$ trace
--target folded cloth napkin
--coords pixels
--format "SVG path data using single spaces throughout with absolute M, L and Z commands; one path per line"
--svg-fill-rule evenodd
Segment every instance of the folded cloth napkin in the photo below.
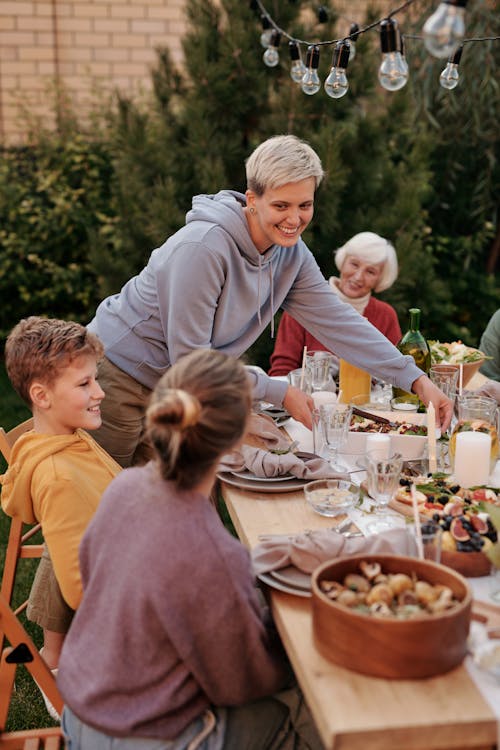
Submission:
M 337 557 L 361 554 L 396 554 L 416 556 L 417 550 L 415 539 L 405 529 L 397 528 L 367 537 L 346 538 L 341 534 L 329 529 L 306 532 L 300 534 L 270 538 L 260 544 L 252 550 L 253 569 L 256 575 L 292 565 L 307 573 L 311 573 L 317 566 L 326 561 Z
M 246 469 L 258 477 L 274 477 L 289 474 L 299 478 L 308 479 L 340 478 L 349 479 L 349 474 L 341 474 L 334 472 L 327 461 L 319 457 L 303 458 L 293 453 L 278 454 L 262 449 L 243 444 L 239 449 L 223 456 L 219 465 L 219 471 L 241 471 Z
M 262 447 L 266 447 L 269 449 L 281 449 L 285 450 L 290 443 L 290 439 L 275 424 L 271 416 L 260 414 L 252 414 L 250 417 L 243 443 L 255 444 L 257 443 Z

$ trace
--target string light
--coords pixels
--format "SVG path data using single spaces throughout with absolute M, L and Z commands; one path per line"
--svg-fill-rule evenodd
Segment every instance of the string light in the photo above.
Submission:
M 350 44 L 350 51 L 349 62 L 353 62 L 351 61 L 354 60 L 356 53 L 356 43 L 359 36 L 359 25 L 356 23 L 352 23 L 350 27 L 350 32 L 349 36 Z
M 382 61 L 379 69 L 378 76 L 381 85 L 388 91 L 396 91 L 402 88 L 406 83 L 408 79 L 408 67 L 406 63 L 403 59 L 399 50 L 400 46 L 400 37 L 396 21 L 390 18 L 381 21 L 380 28 L 380 41 L 382 56 Z
M 350 45 L 349 41 L 345 40 L 337 43 L 334 50 L 330 72 L 324 83 L 324 88 L 327 94 L 333 98 L 340 98 L 346 94 L 349 86 L 345 71 L 349 61 L 350 49 Z
M 319 45 L 310 45 L 307 50 L 306 63 L 306 70 L 302 79 L 301 87 L 304 94 L 312 95 L 318 92 L 321 87 L 320 80 L 317 71 L 319 64 L 320 54 Z
M 250 8 L 261 13 L 262 33 L 259 41 L 266 50 L 272 48 L 266 58 L 272 60 L 271 68 L 279 63 L 278 47 L 281 36 L 289 40 L 289 50 L 291 62 L 290 75 L 295 82 L 300 83 L 303 92 L 311 96 L 319 91 L 321 84 L 318 73 L 321 46 L 334 46 L 334 55 L 331 68 L 324 86 L 330 97 L 339 98 L 345 94 L 349 86 L 345 72 L 347 66 L 334 65 L 333 60 L 341 45 L 347 43 L 349 50 L 349 61 L 355 57 L 357 40 L 360 35 L 379 27 L 382 59 L 378 74 L 381 85 L 388 91 L 397 91 L 405 85 L 410 74 L 405 56 L 405 39 L 423 40 L 426 48 L 432 55 L 440 58 L 448 56 L 448 63 L 440 77 L 441 85 L 451 90 L 458 84 L 458 65 L 463 45 L 468 42 L 498 41 L 500 36 L 479 37 L 465 39 L 464 17 L 467 0 L 442 0 L 438 8 L 425 22 L 421 35 L 409 34 L 402 35 L 393 17 L 417 1 L 407 0 L 392 10 L 387 18 L 376 20 L 360 29 L 357 23 L 351 23 L 349 35 L 344 38 L 311 42 L 291 36 L 274 21 L 260 0 L 250 0 Z M 328 10 L 321 5 L 317 11 L 320 22 L 328 21 Z M 300 45 L 307 46 L 306 65 L 302 62 Z M 273 31 L 279 34 L 278 45 L 270 44 Z M 453 60 L 455 51 L 458 55 L 457 61 Z M 462 40 L 462 46 L 457 47 Z
M 297 42 L 293 40 L 289 42 L 289 50 L 292 63 L 290 70 L 290 74 L 293 81 L 297 83 L 302 83 L 302 81 L 306 68 L 301 58 L 300 48 Z
M 266 50 L 270 43 L 272 34 L 274 29 L 269 17 L 265 14 L 262 14 L 261 18 L 261 22 L 263 31 L 260 37 L 260 43 Z
M 430 54 L 437 58 L 446 58 L 451 55 L 463 38 L 465 33 L 464 17 L 467 0 L 443 0 L 436 10 L 426 21 L 422 29 L 425 45 Z
M 279 54 L 278 50 L 280 43 L 281 39 L 281 35 L 279 31 L 273 30 L 271 37 L 269 46 L 268 46 L 263 55 L 263 59 L 265 64 L 269 67 L 274 67 L 278 65 L 279 61 Z
M 459 81 L 459 75 L 458 66 L 462 55 L 463 45 L 460 45 L 456 51 L 449 57 L 447 64 L 445 68 L 440 75 L 440 85 L 447 90 L 451 90 L 455 88 Z

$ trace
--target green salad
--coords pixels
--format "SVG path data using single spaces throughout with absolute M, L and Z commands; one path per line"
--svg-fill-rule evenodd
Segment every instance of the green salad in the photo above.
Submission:
M 428 343 L 430 349 L 432 364 L 461 364 L 475 362 L 488 358 L 485 354 L 478 349 L 464 345 L 461 341 L 457 341 L 450 343 L 442 343 L 438 341 L 433 341 L 429 340 Z

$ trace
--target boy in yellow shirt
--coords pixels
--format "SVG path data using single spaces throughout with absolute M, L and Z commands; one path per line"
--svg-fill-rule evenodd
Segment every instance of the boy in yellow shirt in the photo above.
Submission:
M 50 669 L 57 669 L 61 648 L 74 612 L 81 600 L 82 590 L 78 558 L 78 549 L 81 538 L 98 505 L 104 490 L 121 468 L 86 432 L 97 429 L 101 424 L 100 403 L 105 396 L 96 379 L 98 361 L 103 355 L 103 346 L 97 337 L 80 324 L 33 316 L 22 320 L 14 327 L 6 342 L 5 357 L 7 372 L 14 388 L 32 410 L 35 428 L 21 436 L 14 445 L 8 469 L 2 478 L 1 502 L 4 511 L 11 516 L 20 517 L 26 524 L 41 523 L 47 550 L 39 565 L 30 595 L 27 616 L 44 629 L 44 646 L 41 653 Z

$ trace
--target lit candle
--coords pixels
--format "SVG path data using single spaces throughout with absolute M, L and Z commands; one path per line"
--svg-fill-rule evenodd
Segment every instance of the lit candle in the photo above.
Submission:
M 427 435 L 428 447 L 429 469 L 430 472 L 435 473 L 437 468 L 436 451 L 436 438 L 435 415 L 435 409 L 433 403 L 429 402 L 427 409 Z
M 384 460 L 389 458 L 390 454 L 390 436 L 385 434 L 367 434 L 366 438 L 365 449 L 366 453 L 371 457 Z
M 454 468 L 454 476 L 458 484 L 466 488 L 473 486 L 483 485 L 487 483 L 490 472 L 491 435 L 475 431 L 467 431 L 456 434 L 456 444 Z
M 315 408 L 319 408 L 322 404 L 337 403 L 337 396 L 334 392 L 328 391 L 316 391 L 311 394 L 315 407 Z

